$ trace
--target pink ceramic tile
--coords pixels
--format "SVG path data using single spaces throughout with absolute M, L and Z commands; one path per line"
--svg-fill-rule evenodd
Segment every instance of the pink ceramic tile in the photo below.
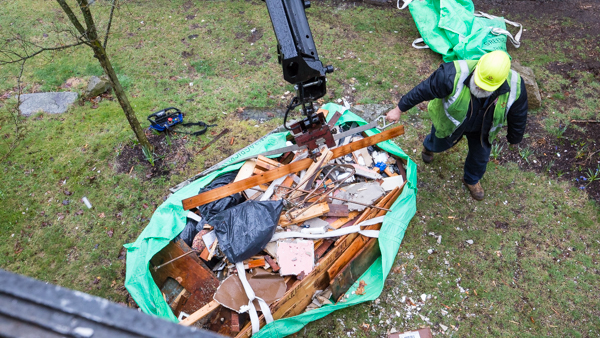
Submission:
M 280 267 L 280 273 L 282 276 L 289 275 L 298 275 L 303 272 L 306 276 L 311 272 L 314 266 L 314 245 L 313 241 L 307 240 L 298 240 L 291 242 L 278 242 L 277 257 L 278 263 Z

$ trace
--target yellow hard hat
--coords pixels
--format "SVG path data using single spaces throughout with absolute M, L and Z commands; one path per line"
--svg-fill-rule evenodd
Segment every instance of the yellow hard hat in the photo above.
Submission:
M 504 83 L 508 76 L 511 65 L 510 57 L 506 52 L 498 50 L 486 54 L 481 57 L 474 72 L 475 80 L 475 84 L 482 89 L 488 91 L 494 91 Z

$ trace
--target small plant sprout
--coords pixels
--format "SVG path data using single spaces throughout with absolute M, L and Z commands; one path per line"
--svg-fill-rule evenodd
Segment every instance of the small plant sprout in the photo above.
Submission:
M 586 174 L 587 178 L 582 176 L 583 179 L 588 181 L 587 185 L 588 185 L 595 181 L 600 181 L 600 163 L 597 168 L 595 170 L 588 168 L 588 172 Z
M 142 147 L 142 150 L 144 155 L 146 159 L 151 165 L 152 166 L 154 166 L 154 161 L 155 163 L 154 156 L 154 155 L 151 150 L 146 147 Z
M 563 138 L 563 134 L 564 134 L 568 127 L 568 125 L 562 126 L 562 124 L 559 124 L 559 126 L 555 128 L 551 128 L 549 131 L 549 133 L 559 139 Z
M 586 150 L 587 146 L 588 145 L 584 144 L 582 146 L 578 148 L 576 152 L 575 159 L 579 159 L 583 158 L 586 154 Z
M 491 148 L 491 155 L 494 160 L 498 160 L 497 159 L 502 151 L 503 150 L 503 146 L 496 143 L 497 144 L 493 144 Z
M 533 153 L 533 152 L 528 146 L 527 148 L 519 150 L 519 154 L 529 165 L 529 158 Z

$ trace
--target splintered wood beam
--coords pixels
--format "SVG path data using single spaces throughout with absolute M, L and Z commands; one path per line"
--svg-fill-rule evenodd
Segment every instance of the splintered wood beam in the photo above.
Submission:
M 183 200 L 182 203 L 185 211 L 220 199 L 259 185 L 270 182 L 286 175 L 304 170 L 310 167 L 313 162 L 311 158 L 306 158 L 257 175 L 211 190 Z M 331 149 L 333 154 L 332 158 L 337 158 L 348 154 L 359 149 L 367 147 L 390 139 L 404 134 L 404 126 L 398 126 L 396 127 L 346 145 Z
M 213 300 L 207 304 L 203 307 L 195 312 L 185 319 L 178 323 L 181 325 L 185 326 L 189 326 L 195 323 L 210 314 L 220 306 L 220 305 L 217 301 Z
M 348 237 L 352 236 L 356 238 L 344 252 L 328 270 L 329 279 L 332 281 L 348 262 L 354 258 L 361 250 L 369 239 L 368 237 L 354 233 L 350 235 L 345 235 Z M 396 188 L 386 195 L 378 204 L 378 206 L 385 206 L 389 208 L 394 202 L 401 192 L 401 188 Z M 365 220 L 385 215 L 387 211 L 374 209 L 369 212 L 368 216 L 365 216 L 364 219 L 359 219 L 356 224 Z M 378 230 L 381 225 L 372 225 L 365 228 L 367 230 Z
M 337 300 L 341 296 L 346 293 L 355 282 L 373 263 L 380 255 L 380 250 L 378 240 L 372 237 L 367 243 L 352 259 L 331 282 L 331 288 L 333 295 L 333 299 Z

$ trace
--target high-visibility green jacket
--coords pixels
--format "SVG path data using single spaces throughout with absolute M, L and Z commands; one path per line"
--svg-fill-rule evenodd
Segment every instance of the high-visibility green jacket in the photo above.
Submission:
M 431 100 L 428 106 L 429 113 L 436 131 L 436 137 L 445 138 L 452 135 L 471 113 L 479 108 L 483 109 L 485 115 L 489 114 L 493 116 L 484 116 L 482 134 L 487 135 L 488 140 L 491 144 L 503 126 L 508 124 L 509 131 L 507 136 L 509 143 L 519 143 L 524 133 L 527 115 L 527 101 L 525 87 L 519 74 L 514 71 L 510 71 L 506 82 L 498 89 L 494 100 L 486 107 L 473 107 L 473 102 L 467 80 L 477 64 L 477 60 L 461 60 L 441 65 L 439 69 L 426 80 L 417 86 L 403 97 L 399 104 L 399 108 L 404 111 L 423 101 Z

